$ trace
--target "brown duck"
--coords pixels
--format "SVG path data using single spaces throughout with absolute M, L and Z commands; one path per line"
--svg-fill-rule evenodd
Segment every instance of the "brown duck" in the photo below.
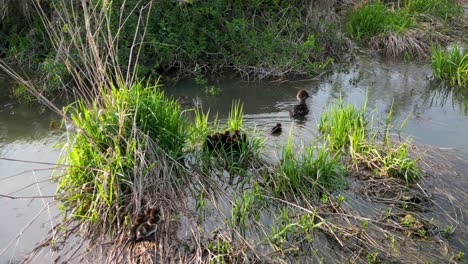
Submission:
M 299 104 L 295 105 L 289 110 L 289 114 L 291 118 L 296 119 L 305 117 L 309 112 L 309 110 L 305 102 L 307 98 L 309 98 L 310 97 L 307 91 L 303 89 L 301 89 L 297 94 L 297 98 L 299 102 Z

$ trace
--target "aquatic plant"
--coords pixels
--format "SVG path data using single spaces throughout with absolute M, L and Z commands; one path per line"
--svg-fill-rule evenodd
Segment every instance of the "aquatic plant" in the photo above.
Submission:
M 281 249 L 286 241 L 305 241 L 309 242 L 312 241 L 315 229 L 319 228 L 325 222 L 317 220 L 317 211 L 315 210 L 297 215 L 293 217 L 289 216 L 291 215 L 290 209 L 286 208 L 279 208 L 280 217 L 275 215 L 275 226 L 271 226 L 271 233 L 269 236 L 269 241 Z
M 233 130 L 242 130 L 243 120 L 243 104 L 239 101 L 234 101 L 232 104 L 231 109 L 228 116 L 227 125 L 228 129 Z
M 468 50 L 461 51 L 456 44 L 451 50 L 445 51 L 439 46 L 432 48 L 431 57 L 431 64 L 433 71 L 434 76 L 439 79 L 447 81 L 450 85 L 457 85 L 463 87 L 468 87 Z

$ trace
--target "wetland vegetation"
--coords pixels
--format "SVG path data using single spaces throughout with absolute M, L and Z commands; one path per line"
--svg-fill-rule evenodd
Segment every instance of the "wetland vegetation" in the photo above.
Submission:
M 292 126 L 286 142 L 277 148 L 278 160 L 268 156 L 264 143 L 270 139 L 244 123 L 244 105 L 239 101 L 233 101 L 227 120 L 221 120 L 199 107 L 183 109 L 180 102 L 162 92 L 160 76 L 170 72 L 199 78 L 210 94 L 219 93 L 203 80 L 207 74 L 233 72 L 246 78 L 263 79 L 320 74 L 337 62 L 346 47 L 344 36 L 337 30 L 337 17 L 326 17 L 318 6 L 301 1 L 248 1 L 237 4 L 222 0 L 215 3 L 200 1 L 83 1 L 35 1 L 22 7 L 22 11 L 10 1 L 6 1 L 0 13 L 3 23 L 2 59 L 0 66 L 18 82 L 16 93 L 30 96 L 54 110 L 64 120 L 66 135 L 63 150 L 54 176 L 57 186 L 55 197 L 64 220 L 52 229 L 51 236 L 38 246 L 26 261 L 34 261 L 35 254 L 43 250 L 60 250 L 62 261 L 95 259 L 101 262 L 151 263 L 176 261 L 197 263 L 308 262 L 461 262 L 465 252 L 457 250 L 449 241 L 454 229 L 430 218 L 424 213 L 432 207 L 431 197 L 419 183 L 432 173 L 419 147 L 400 133 L 408 118 L 398 123 L 393 119 L 393 106 L 383 116 L 368 108 L 367 100 L 360 106 L 338 99 L 319 114 L 317 127 L 318 133 L 307 135 L 312 143 L 295 145 Z M 407 1 L 399 5 L 392 1 L 338 1 L 334 4 L 348 8 L 347 24 L 350 37 L 390 56 L 412 55 L 427 56 L 431 45 L 447 43 L 437 30 L 435 38 L 420 27 L 434 17 L 434 23 L 453 23 L 461 14 L 460 7 L 450 0 Z M 433 46 L 431 59 L 435 77 L 446 80 L 448 84 L 466 88 L 466 51 L 461 52 L 457 46 L 447 53 Z M 40 73 L 43 81 L 32 82 L 5 63 L 14 59 L 21 65 L 26 62 Z M 61 110 L 49 96 L 57 96 L 57 89 L 74 101 Z M 354 199 L 367 200 L 368 204 L 363 206 L 353 203 Z M 4 11 L 22 13 L 14 19 Z M 44 38 L 44 45 L 33 45 L 39 38 Z M 75 247 L 68 247 L 73 239 L 80 240 Z M 412 38 L 417 32 L 421 37 L 416 43 Z

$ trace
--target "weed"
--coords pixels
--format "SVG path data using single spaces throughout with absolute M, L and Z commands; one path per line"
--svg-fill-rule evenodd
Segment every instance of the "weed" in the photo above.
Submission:
M 261 198 L 259 186 L 256 183 L 250 191 L 244 191 L 239 199 L 235 199 L 232 206 L 231 213 L 231 218 L 230 220 L 232 225 L 235 226 L 247 227 L 247 220 L 253 213 L 253 209 L 260 209 L 254 206 L 260 202 L 261 202 Z
M 243 120 L 243 104 L 239 101 L 234 101 L 231 106 L 231 110 L 228 117 L 227 126 L 229 130 L 242 130 Z
M 364 231 L 367 229 L 368 225 L 369 224 L 367 220 L 363 220 L 362 222 L 361 220 L 361 229 Z
M 285 208 L 281 209 L 280 207 L 280 217 L 275 216 L 276 222 L 276 226 L 273 226 L 269 238 L 270 241 L 277 246 L 282 247 L 286 241 L 290 242 L 295 240 L 302 241 L 305 237 L 305 241 L 310 242 L 312 239 L 313 231 L 322 225 L 323 223 L 316 220 L 316 216 L 317 212 L 315 210 L 311 213 L 305 213 L 298 216 L 299 220 L 295 221 L 289 214 L 290 214 L 289 210 Z
M 333 150 L 345 151 L 343 150 L 351 141 L 354 145 L 353 148 L 359 149 L 359 147 L 366 134 L 366 127 L 367 123 L 365 114 L 366 110 L 366 102 L 360 110 L 353 105 L 349 104 L 345 106 L 344 105 L 341 98 L 337 105 L 333 106 L 327 111 L 321 114 L 318 129 L 320 133 L 326 135 L 326 141 L 328 142 L 328 146 Z
M 453 233 L 453 227 L 452 225 L 448 225 L 444 227 L 442 231 L 443 234 L 445 238 L 449 238 Z
M 417 159 L 410 158 L 408 154 L 408 150 L 410 146 L 409 141 L 403 142 L 396 144 L 392 142 L 390 134 L 392 111 L 389 112 L 385 120 L 386 124 L 384 128 L 383 142 L 379 143 L 375 140 L 380 131 L 372 127 L 373 121 L 369 122 L 366 112 L 367 98 L 360 110 L 351 104 L 344 105 L 341 99 L 338 103 L 325 112 L 321 114 L 318 126 L 319 132 L 323 134 L 325 140 L 330 147 L 341 155 L 348 154 L 350 163 L 357 170 L 359 165 L 363 165 L 377 175 L 403 178 L 407 182 L 416 180 L 420 177 L 421 173 L 416 163 Z
M 465 253 L 462 251 L 458 251 L 457 254 L 457 258 L 459 261 L 463 261 Z
M 372 251 L 374 252 L 370 252 L 366 254 L 366 259 L 369 264 L 377 263 L 377 259 L 378 253 L 377 251 Z

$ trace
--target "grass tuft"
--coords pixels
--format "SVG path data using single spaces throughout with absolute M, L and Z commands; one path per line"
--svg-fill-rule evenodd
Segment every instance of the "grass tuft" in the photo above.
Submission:
M 323 113 L 320 118 L 319 130 L 323 135 L 328 145 L 339 154 L 343 154 L 349 161 L 350 166 L 357 172 L 363 167 L 371 172 L 375 175 L 386 177 L 394 177 L 401 178 L 408 182 L 416 180 L 421 176 L 421 172 L 416 163 L 418 159 L 409 158 L 408 150 L 410 146 L 409 141 L 397 143 L 393 142 L 390 134 L 392 111 L 389 112 L 385 120 L 385 124 L 382 141 L 378 142 L 377 136 L 380 134 L 380 130 L 373 127 L 373 121 L 368 127 L 369 121 L 365 114 L 367 101 L 359 111 L 355 106 L 350 104 L 344 105 L 340 99 L 339 103 L 331 107 L 328 111 Z
M 462 10 L 461 6 L 457 5 L 453 0 L 405 0 L 404 3 L 405 9 L 411 14 L 428 14 L 437 17 L 445 19 L 449 18 L 449 17 L 461 15 L 463 10 Z
M 324 190 L 330 191 L 339 188 L 343 183 L 343 169 L 339 162 L 337 155 L 331 155 L 329 149 L 325 147 L 310 146 L 303 151 L 299 157 L 296 157 L 292 142 L 292 133 L 290 133 L 287 144 L 283 147 L 282 152 L 281 160 L 278 166 L 276 175 L 273 183 L 277 193 L 287 193 L 291 192 L 295 194 L 303 194 L 309 196 L 317 196 Z

